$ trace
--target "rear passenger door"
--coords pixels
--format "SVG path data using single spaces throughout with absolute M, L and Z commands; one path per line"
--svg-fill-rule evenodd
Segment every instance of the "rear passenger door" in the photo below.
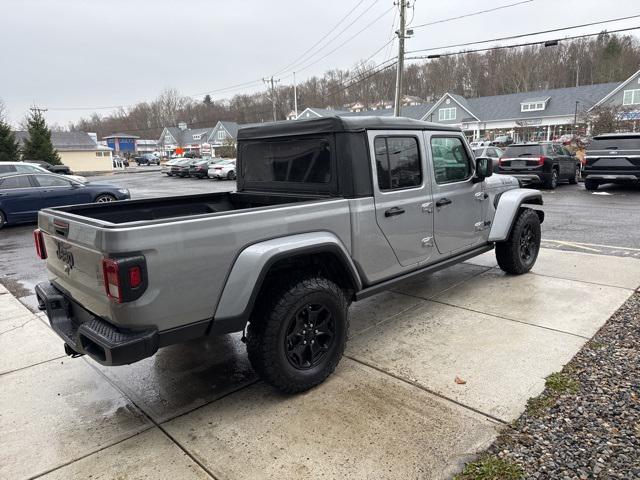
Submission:
M 36 220 L 39 208 L 40 196 L 37 188 L 33 186 L 30 180 L 31 175 L 15 175 L 17 176 L 0 177 L 0 208 L 5 214 L 9 222 L 18 222 Z
M 467 149 L 461 135 L 439 135 L 425 132 L 425 138 L 430 147 L 433 174 L 431 178 L 434 207 L 434 231 L 435 241 L 438 251 L 444 255 L 470 248 L 483 240 L 479 232 L 487 228 L 482 217 L 483 203 L 487 201 L 482 182 L 474 183 L 474 164 L 473 157 Z
M 433 211 L 430 186 L 428 181 L 422 132 L 371 131 L 368 133 L 374 174 L 374 196 L 377 222 L 399 261 L 402 266 L 411 266 L 427 259 L 433 254 Z

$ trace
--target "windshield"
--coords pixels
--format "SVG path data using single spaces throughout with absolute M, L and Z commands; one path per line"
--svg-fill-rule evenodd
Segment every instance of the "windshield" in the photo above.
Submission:
M 640 150 L 640 136 L 630 136 L 628 137 L 597 137 L 593 139 L 591 144 L 587 150 Z
M 479 156 L 477 155 L 482 155 L 483 151 L 484 153 L 484 148 L 474 148 L 473 151 L 474 155 Z

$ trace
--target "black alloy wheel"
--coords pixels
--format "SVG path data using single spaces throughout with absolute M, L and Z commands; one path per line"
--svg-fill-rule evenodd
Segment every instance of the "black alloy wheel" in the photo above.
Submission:
M 315 367 L 320 364 L 326 354 L 332 347 L 335 335 L 335 326 L 331 312 L 326 305 L 314 303 L 304 306 L 290 319 L 285 338 L 285 350 L 288 361 L 295 369 L 306 370 Z

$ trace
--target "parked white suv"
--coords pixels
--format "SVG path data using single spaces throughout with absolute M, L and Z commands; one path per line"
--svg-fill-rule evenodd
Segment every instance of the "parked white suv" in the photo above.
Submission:
M 210 166 L 208 172 L 208 177 L 223 180 L 221 179 L 236 180 L 236 159 L 229 159 L 227 160 L 223 160 Z
M 32 173 L 42 173 L 58 175 L 54 172 L 52 172 L 36 164 L 27 162 L 2 162 L 0 165 L 0 174 L 15 173 L 23 173 L 27 174 Z M 82 183 L 87 183 L 88 181 L 85 177 L 76 175 L 60 175 L 75 180 Z

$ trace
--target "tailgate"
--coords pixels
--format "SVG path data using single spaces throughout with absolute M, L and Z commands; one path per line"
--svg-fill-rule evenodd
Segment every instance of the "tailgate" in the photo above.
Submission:
M 587 151 L 585 158 L 586 162 L 585 168 L 593 171 L 602 170 L 621 172 L 629 171 L 636 172 L 640 170 L 640 151 L 597 151 Z
M 96 315 L 103 316 L 109 316 L 109 301 L 105 292 L 102 268 L 102 260 L 104 256 L 99 247 L 100 243 L 100 227 L 85 223 L 80 220 L 72 220 L 60 217 L 50 211 L 41 211 L 39 215 L 39 227 L 43 234 L 47 256 L 47 266 L 50 280 L 88 310 Z

